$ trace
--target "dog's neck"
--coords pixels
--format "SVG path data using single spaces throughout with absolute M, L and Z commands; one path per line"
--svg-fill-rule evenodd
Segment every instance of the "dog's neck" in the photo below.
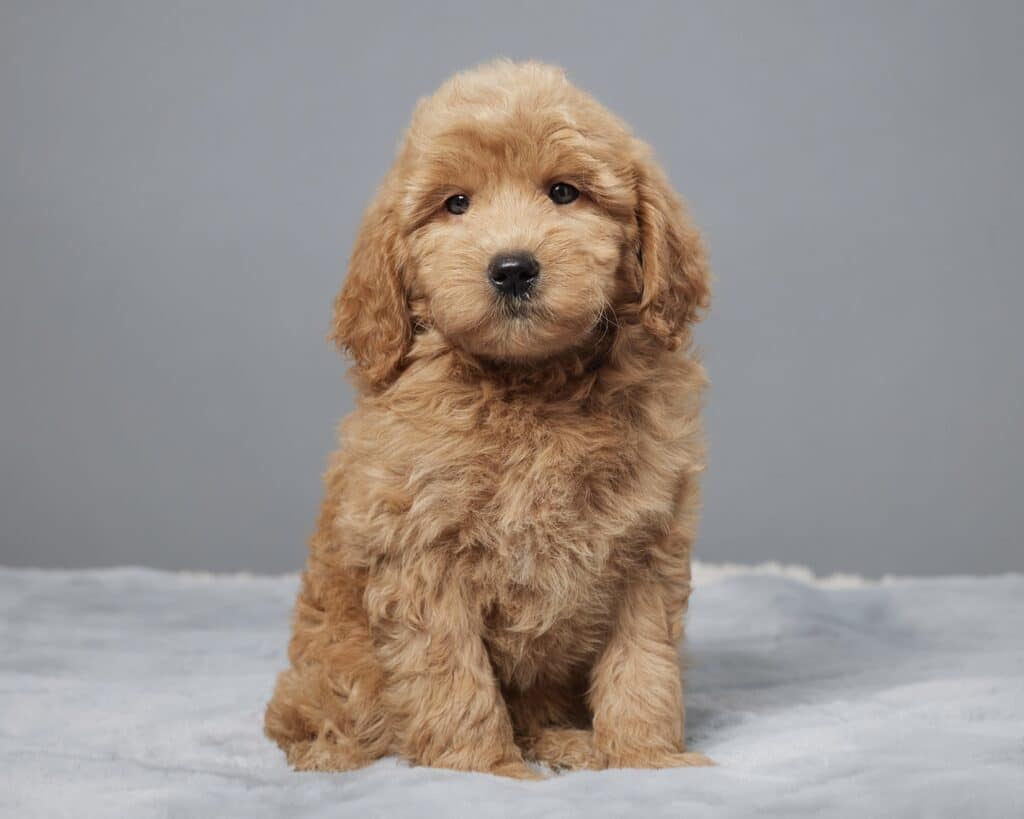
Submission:
M 517 396 L 584 403 L 626 391 L 636 385 L 649 380 L 655 370 L 659 356 L 663 353 L 639 327 L 631 325 L 623 326 L 604 316 L 584 341 L 574 347 L 547 358 L 522 360 L 488 358 L 473 354 L 449 342 L 433 328 L 418 336 L 410 359 L 445 359 L 450 363 L 452 375 L 464 383 L 477 383 L 483 389 L 503 394 L 510 399 Z

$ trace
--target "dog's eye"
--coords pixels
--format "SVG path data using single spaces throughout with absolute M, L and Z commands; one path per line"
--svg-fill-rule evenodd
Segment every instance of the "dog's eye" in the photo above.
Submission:
M 448 198 L 445 202 L 445 208 L 451 213 L 457 215 L 464 214 L 469 208 L 470 202 L 469 197 L 463 194 L 457 194 Z
M 549 192 L 549 196 L 555 204 L 561 205 L 568 204 L 576 200 L 579 195 L 579 190 L 570 184 L 563 182 L 559 182 L 552 185 Z

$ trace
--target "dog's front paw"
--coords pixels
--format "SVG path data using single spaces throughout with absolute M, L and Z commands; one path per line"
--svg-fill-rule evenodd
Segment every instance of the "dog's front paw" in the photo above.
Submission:
M 705 755 L 675 747 L 626 747 L 614 745 L 610 748 L 601 744 L 592 730 L 550 728 L 542 730 L 531 742 L 526 753 L 531 760 L 545 764 L 556 770 L 597 770 L 621 768 L 652 769 L 711 766 L 716 764 Z
M 704 754 L 680 750 L 652 749 L 631 749 L 607 753 L 607 768 L 614 768 L 657 769 L 687 767 L 699 767 L 714 766 L 714 762 Z
M 593 731 L 581 729 L 563 728 L 547 728 L 541 730 L 531 742 L 527 754 L 528 758 L 547 765 L 555 770 L 599 770 L 607 767 L 605 755 L 595 747 Z
M 490 770 L 489 773 L 500 776 L 522 780 L 534 781 L 547 779 L 544 775 L 536 771 L 520 760 L 511 760 L 507 762 L 500 763 Z

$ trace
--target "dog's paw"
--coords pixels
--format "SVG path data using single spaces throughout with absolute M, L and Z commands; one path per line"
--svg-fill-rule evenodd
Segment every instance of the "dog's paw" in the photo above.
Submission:
M 551 728 L 542 730 L 530 743 L 527 755 L 529 759 L 547 765 L 555 770 L 598 770 L 619 768 L 644 769 L 655 769 L 711 766 L 716 763 L 703 754 L 677 749 L 655 748 L 648 749 L 622 748 L 611 750 L 602 749 L 591 730 Z
M 321 737 L 314 740 L 296 742 L 286 748 L 287 760 L 294 770 L 316 772 L 339 772 L 352 770 L 364 767 L 372 761 L 364 755 L 354 751 L 350 748 Z
M 547 779 L 544 775 L 530 767 L 524 762 L 520 760 L 512 760 L 504 763 L 500 763 L 488 772 L 496 775 L 515 779 L 531 781 L 537 781 Z
M 606 767 L 605 756 L 595 747 L 593 731 L 589 730 L 564 728 L 548 728 L 540 731 L 530 744 L 527 754 L 530 759 L 548 766 L 554 770 L 598 770 Z
M 701 753 L 685 751 L 670 751 L 658 750 L 621 752 L 608 754 L 607 759 L 607 768 L 656 769 L 690 767 L 707 767 L 715 764 L 710 758 Z

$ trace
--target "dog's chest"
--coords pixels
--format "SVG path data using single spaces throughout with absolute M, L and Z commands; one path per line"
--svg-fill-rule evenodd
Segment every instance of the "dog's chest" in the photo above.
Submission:
M 448 511 L 454 518 L 460 564 L 483 612 L 492 659 L 503 681 L 530 682 L 541 668 L 551 669 L 551 657 L 559 657 L 566 666 L 585 661 L 604 640 L 624 575 L 643 559 L 647 544 L 642 534 L 659 514 L 657 493 L 647 492 L 649 466 L 645 458 L 642 432 L 626 420 L 613 414 L 550 414 L 512 405 L 491 412 L 474 437 L 453 477 Z
M 610 543 L 624 534 L 643 501 L 635 494 L 643 469 L 637 428 L 612 414 L 550 413 L 511 405 L 491 414 L 475 436 L 473 466 L 479 489 L 464 510 L 476 542 L 505 576 L 521 584 L 545 584 L 545 573 L 573 565 L 580 571 L 600 570 L 609 558 Z

